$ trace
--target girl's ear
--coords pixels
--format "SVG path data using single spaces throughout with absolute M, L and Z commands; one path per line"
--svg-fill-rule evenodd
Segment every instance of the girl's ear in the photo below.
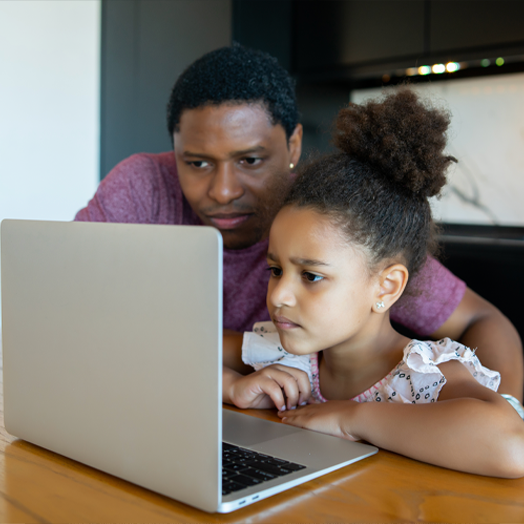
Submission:
M 402 264 L 394 264 L 384 269 L 379 276 L 379 284 L 375 302 L 372 306 L 373 311 L 380 313 L 386 312 L 401 296 L 407 284 L 409 276 L 409 273 L 406 267 Z

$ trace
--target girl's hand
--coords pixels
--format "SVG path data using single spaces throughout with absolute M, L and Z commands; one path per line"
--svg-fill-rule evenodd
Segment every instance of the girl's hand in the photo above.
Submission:
M 356 414 L 356 410 L 360 404 L 352 400 L 340 401 L 333 400 L 326 403 L 318 404 L 313 404 L 303 407 L 291 412 L 279 412 L 278 415 L 284 423 L 331 435 L 353 441 L 361 439 L 352 431 L 352 419 Z
M 241 376 L 232 383 L 229 389 L 229 398 L 233 404 L 242 409 L 252 408 L 259 409 L 267 409 L 276 407 L 281 411 L 294 409 L 299 405 L 305 405 L 311 394 L 311 389 L 308 375 L 303 370 L 276 364 L 262 369 L 246 376 Z

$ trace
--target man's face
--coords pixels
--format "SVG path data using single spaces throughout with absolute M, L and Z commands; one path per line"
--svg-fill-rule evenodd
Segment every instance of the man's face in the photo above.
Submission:
M 181 188 L 187 200 L 204 224 L 214 226 L 221 232 L 225 247 L 232 249 L 241 249 L 251 246 L 267 236 L 272 221 L 279 208 L 291 181 L 290 164 L 296 165 L 300 156 L 302 131 L 300 124 L 288 141 L 283 126 L 272 124 L 266 111 L 261 104 L 247 104 L 209 106 L 183 111 L 178 129 L 174 134 L 174 149 Z

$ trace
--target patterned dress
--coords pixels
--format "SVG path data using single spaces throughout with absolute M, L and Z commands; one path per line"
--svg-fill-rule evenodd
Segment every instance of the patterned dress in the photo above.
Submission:
M 350 400 L 360 402 L 393 402 L 417 404 L 435 402 L 447 380 L 437 365 L 453 360 L 461 362 L 481 385 L 497 391 L 500 383 L 500 374 L 483 366 L 473 350 L 447 337 L 438 341 L 427 341 L 411 340 L 404 349 L 403 358 L 390 373 L 365 391 Z M 318 353 L 307 355 L 293 355 L 283 349 L 277 330 L 271 322 L 260 322 L 255 324 L 253 332 L 244 333 L 242 356 L 244 363 L 258 370 L 273 364 L 280 364 L 300 369 L 308 374 L 312 390 L 311 403 L 327 402 L 320 391 Z

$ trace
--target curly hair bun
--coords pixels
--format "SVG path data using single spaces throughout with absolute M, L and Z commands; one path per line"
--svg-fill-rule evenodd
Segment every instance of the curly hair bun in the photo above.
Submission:
M 350 157 L 365 163 L 415 194 L 427 197 L 438 195 L 446 182 L 446 172 L 451 162 L 457 161 L 454 157 L 444 155 L 443 151 L 446 144 L 446 134 L 450 121 L 449 113 L 427 106 L 409 87 L 403 87 L 381 100 L 372 100 L 360 105 L 352 104 L 340 111 L 336 121 L 336 129 L 334 139 L 335 145 Z

